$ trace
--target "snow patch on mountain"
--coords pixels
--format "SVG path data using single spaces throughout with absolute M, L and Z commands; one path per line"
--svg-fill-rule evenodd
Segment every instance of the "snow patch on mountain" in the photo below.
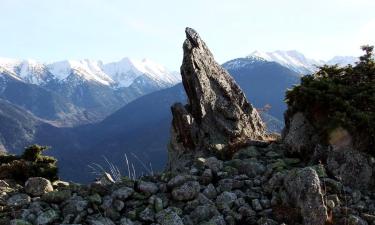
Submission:
M 336 56 L 331 59 L 327 61 L 308 58 L 301 53 L 295 50 L 284 51 L 276 50 L 278 51 L 268 52 L 255 51 L 247 57 L 259 57 L 264 59 L 270 61 L 276 62 L 288 68 L 293 70 L 298 73 L 305 75 L 306 74 L 310 74 L 317 71 L 318 67 L 325 64 L 332 65 L 337 64 L 340 66 L 345 66 L 349 64 L 355 64 L 353 63 L 359 59 L 352 56 Z
M 161 84 L 168 84 L 172 85 L 177 83 L 181 81 L 181 78 L 179 74 L 168 71 L 165 67 L 148 59 L 139 60 L 127 58 L 125 58 L 117 62 L 109 63 L 103 66 L 103 70 L 113 78 L 117 82 L 119 87 L 127 87 L 131 85 L 137 78 L 141 76 L 145 76 Z
M 301 74 L 307 74 L 316 71 L 317 67 L 323 63 L 323 62 L 324 61 L 311 59 L 306 57 L 301 53 L 297 51 L 293 50 L 287 51 L 282 51 L 278 50 L 278 51 L 271 52 L 267 52 L 255 51 L 248 56 L 255 56 L 260 57 L 268 61 L 273 61 L 278 63 Z
M 105 73 L 103 71 L 101 67 L 102 65 L 101 61 L 98 61 L 85 59 L 83 60 L 67 60 L 53 63 L 48 65 L 49 70 L 56 78 L 60 80 L 64 80 L 68 77 L 73 74 L 78 76 L 85 80 L 92 81 L 99 83 L 103 85 L 107 85 L 109 86 L 115 83 L 113 79 Z

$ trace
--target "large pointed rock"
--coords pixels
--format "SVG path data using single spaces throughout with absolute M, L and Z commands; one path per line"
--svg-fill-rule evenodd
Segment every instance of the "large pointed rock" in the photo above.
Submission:
M 169 169 L 174 170 L 179 170 L 185 167 L 194 157 L 212 155 L 217 155 L 224 156 L 232 154 L 238 146 L 244 143 L 248 140 L 264 140 L 266 135 L 265 132 L 265 127 L 256 110 L 247 100 L 244 94 L 231 76 L 214 59 L 213 55 L 199 36 L 197 32 L 190 28 L 186 28 L 186 39 L 183 45 L 184 54 L 181 69 L 182 80 L 188 99 L 188 104 L 185 106 L 179 103 L 173 104 L 172 109 L 173 119 L 172 123 L 171 138 L 169 149 Z

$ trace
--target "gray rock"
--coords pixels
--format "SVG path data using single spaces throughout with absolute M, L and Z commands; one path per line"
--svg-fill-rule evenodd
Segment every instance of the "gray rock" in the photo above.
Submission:
M 21 194 L 16 194 L 10 197 L 7 201 L 7 205 L 10 206 L 23 206 L 31 202 L 31 200 L 30 196 L 26 194 L 20 193 Z
M 220 192 L 229 191 L 231 191 L 233 187 L 234 180 L 232 179 L 227 178 L 225 179 L 221 179 L 218 183 L 219 187 L 218 185 L 218 190 L 220 190 Z
M 122 187 L 118 189 L 113 192 L 112 195 L 113 198 L 116 198 L 120 200 L 125 200 L 129 198 L 134 192 L 135 191 L 131 188 L 127 187 Z
M 205 166 L 209 168 L 213 173 L 217 173 L 221 170 L 223 169 L 223 163 L 220 159 L 219 161 L 216 157 L 210 157 L 204 160 L 206 161 L 204 162 Z
M 201 205 L 197 207 L 191 212 L 190 217 L 195 224 L 198 224 L 204 221 L 207 221 L 211 219 L 212 217 L 220 215 L 219 211 L 217 209 L 214 205 Z
M 253 199 L 252 202 L 252 206 L 254 210 L 259 211 L 263 210 L 262 205 L 260 203 L 259 199 Z
M 322 190 L 321 190 L 319 178 L 315 170 L 309 167 L 301 169 L 295 169 L 289 172 L 286 176 L 284 180 L 284 185 L 289 198 L 289 204 L 295 205 L 295 206 L 300 208 L 302 217 L 303 217 L 304 225 L 324 225 L 328 218 L 327 210 L 323 200 Z
M 71 196 L 71 192 L 72 191 L 68 190 L 55 191 L 57 190 L 50 192 L 44 194 L 41 198 L 44 201 L 50 203 L 60 203 L 70 198 Z
M 44 178 L 40 177 L 32 177 L 27 180 L 24 187 L 26 192 L 27 193 L 33 196 L 41 196 L 46 193 L 53 191 L 53 187 L 50 181 Z
M 269 218 L 263 217 L 257 221 L 257 224 L 260 225 L 277 225 L 279 224 L 275 221 Z
M 368 225 L 368 223 L 366 221 L 359 217 L 354 215 L 350 215 L 348 219 L 348 223 L 346 224 L 351 225 Z
M 175 171 L 183 170 L 190 163 L 192 158 L 201 155 L 229 155 L 231 146 L 252 139 L 261 140 L 265 138 L 265 127 L 257 111 L 246 99 L 245 95 L 233 79 L 214 59 L 212 54 L 196 32 L 190 28 L 186 28 L 186 39 L 183 46 L 184 52 L 183 62 L 181 68 L 182 81 L 188 98 L 188 104 L 186 107 L 179 103 L 172 106 L 172 112 L 173 116 L 170 147 L 168 157 L 168 166 L 170 170 Z
M 65 216 L 69 214 L 77 215 L 78 213 L 82 212 L 87 209 L 88 203 L 88 201 L 83 199 L 82 197 L 75 197 L 66 201 L 65 205 L 63 208 L 63 215 Z
M 39 215 L 38 216 L 36 220 L 36 224 L 40 225 L 49 224 L 50 224 L 59 219 L 59 214 L 54 210 L 51 209 L 44 212 L 43 212 Z
M 327 168 L 329 172 L 340 178 L 342 183 L 351 187 L 361 189 L 366 189 L 374 183 L 373 172 L 373 167 L 374 165 L 370 162 L 371 156 L 365 153 L 360 152 L 356 150 L 351 147 L 343 147 L 345 148 L 334 149 L 329 151 L 327 161 Z
M 240 173 L 243 173 L 252 178 L 254 178 L 259 175 L 262 175 L 266 170 L 265 166 L 263 164 L 256 160 L 252 159 L 244 159 L 246 160 L 241 160 L 241 163 L 240 161 L 237 169 L 238 169 Z
M 183 221 L 182 220 L 178 214 L 173 210 L 169 208 L 166 209 L 156 214 L 156 218 L 157 222 L 161 225 L 184 225 Z
M 174 200 L 183 201 L 191 200 L 197 197 L 197 196 L 200 191 L 200 184 L 196 181 L 189 181 L 185 183 L 182 186 L 174 188 L 172 191 L 172 196 Z
M 224 192 L 218 196 L 216 200 L 216 206 L 220 209 L 226 208 L 226 207 L 230 208 L 234 205 L 233 204 L 237 198 L 236 194 L 231 192 Z
M 146 207 L 141 213 L 140 211 L 139 217 L 142 221 L 149 222 L 153 222 L 155 218 L 155 213 L 152 208 L 148 207 Z
M 154 206 L 155 212 L 157 212 L 157 213 L 161 211 L 161 209 L 162 211 L 164 207 L 163 203 L 163 200 L 162 199 L 157 197 L 156 199 L 155 197 Z
M 286 146 L 289 153 L 295 154 L 299 154 L 310 153 L 314 147 L 314 140 L 312 137 L 316 136 L 315 131 L 309 121 L 305 117 L 303 113 L 299 112 L 286 119 L 285 128 L 283 132 L 283 141 Z
M 207 198 L 211 199 L 215 199 L 217 196 L 217 192 L 213 184 L 209 184 L 203 191 L 203 193 Z
M 125 204 L 123 201 L 119 200 L 114 200 L 112 203 L 113 206 L 115 210 L 120 212 L 123 208 L 124 208 Z
M 167 182 L 167 187 L 170 188 L 174 188 L 183 184 L 184 183 L 188 181 L 191 181 L 195 179 L 191 176 L 189 175 L 178 175 L 169 180 L 168 184 Z
M 250 146 L 245 148 L 239 150 L 239 151 L 234 154 L 233 158 L 238 159 L 243 159 L 257 157 L 260 155 L 255 146 Z
M 14 219 L 10 221 L 10 225 L 33 225 L 27 221 L 20 219 Z
M 100 218 L 92 218 L 88 220 L 88 224 L 91 225 L 115 225 L 115 224 L 111 219 L 103 217 L 98 217 Z
M 125 217 L 126 218 L 122 218 L 120 221 L 120 225 L 134 225 L 133 221 Z
M 140 181 L 139 183 L 138 181 L 137 188 L 138 190 L 143 193 L 150 194 L 155 194 L 158 190 L 159 189 L 155 183 L 150 182 Z

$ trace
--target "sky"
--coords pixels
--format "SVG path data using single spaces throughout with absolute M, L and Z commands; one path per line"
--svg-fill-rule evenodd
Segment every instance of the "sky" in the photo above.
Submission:
M 125 57 L 140 59 L 148 58 L 164 65 L 173 70 L 178 70 L 182 60 L 182 44 L 185 38 L 184 30 L 187 26 L 196 29 L 215 56 L 216 60 L 222 63 L 231 59 L 245 56 L 256 50 L 264 51 L 285 50 L 298 50 L 310 58 L 326 60 L 336 55 L 350 55 L 357 56 L 361 54 L 359 47 L 364 44 L 375 44 L 375 0 L 186 0 L 69 0 L 0 0 L 0 57 L 38 60 L 44 62 L 50 62 L 68 59 L 90 59 L 101 60 L 105 63 L 119 60 Z

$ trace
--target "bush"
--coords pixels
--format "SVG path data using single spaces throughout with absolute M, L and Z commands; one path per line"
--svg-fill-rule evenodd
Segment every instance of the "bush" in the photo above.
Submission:
M 47 156 L 42 155 L 43 152 L 49 148 L 45 146 L 33 145 L 25 149 L 24 153 L 20 156 L 10 155 L 0 155 L 0 179 L 13 179 L 19 182 L 24 182 L 30 177 L 43 177 L 52 181 L 57 180 L 58 176 L 57 160 L 53 157 Z
M 344 67 L 323 65 L 315 74 L 306 76 L 301 78 L 301 84 L 286 92 L 286 101 L 289 106 L 285 116 L 291 115 L 298 111 L 303 112 L 318 131 L 321 131 L 323 139 L 327 142 L 329 132 L 340 126 L 346 129 L 355 137 L 354 141 L 357 147 L 374 155 L 373 148 L 375 141 L 375 62 L 373 56 L 373 46 L 363 46 L 362 49 L 365 53 L 354 66 L 348 65 Z

